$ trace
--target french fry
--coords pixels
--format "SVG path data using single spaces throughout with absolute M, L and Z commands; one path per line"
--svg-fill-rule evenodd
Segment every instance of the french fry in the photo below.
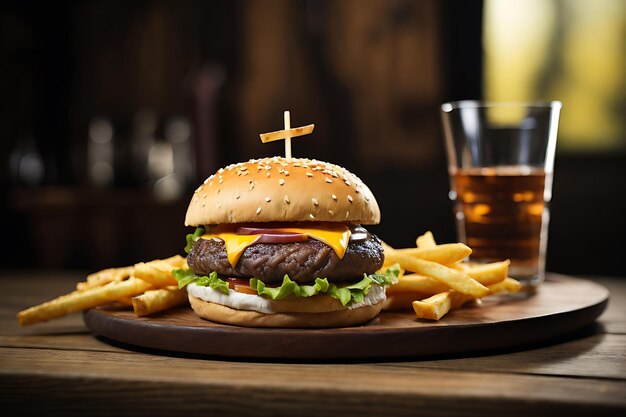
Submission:
M 474 279 L 461 272 L 447 267 L 437 263 L 414 258 L 408 255 L 398 254 L 397 251 L 394 255 L 394 259 L 403 269 L 414 272 L 418 274 L 431 277 L 445 284 L 451 288 L 463 294 L 467 294 L 476 297 L 481 297 L 487 294 L 489 290 L 483 285 Z
M 147 291 L 144 294 L 136 296 L 132 298 L 132 303 L 134 311 L 137 316 L 145 316 L 183 304 L 188 301 L 186 290 L 175 287 L 168 287 L 160 289 Z
M 502 281 L 488 286 L 490 294 L 496 294 L 505 292 L 510 293 L 516 293 L 520 291 L 521 287 L 521 283 L 515 279 L 507 277 Z
M 451 244 L 445 244 L 424 248 L 393 249 L 390 256 L 393 260 L 394 256 L 398 254 L 406 255 L 433 262 L 444 264 L 450 264 L 458 262 L 468 257 L 472 252 L 469 247 L 461 243 L 453 243 Z
M 438 320 L 451 310 L 458 309 L 468 302 L 474 299 L 474 297 L 451 290 L 434 295 L 426 299 L 419 301 L 414 301 L 412 304 L 417 317 L 432 320 Z M 488 286 L 489 294 L 494 294 L 506 292 L 513 293 L 518 292 L 522 285 L 517 281 L 511 278 L 506 278 L 505 280 Z
M 381 246 L 382 244 L 385 255 L 387 255 L 387 253 L 392 253 L 396 251 L 396 249 L 395 249 L 383 241 L 381 241 Z
M 144 262 L 139 263 L 134 266 L 134 276 L 147 282 L 148 282 L 156 287 L 177 286 L 178 284 L 171 272 L 173 269 L 177 269 L 182 267 L 186 264 L 186 260 L 177 254 L 176 256 L 162 260 L 156 260 L 144 263 Z
M 150 289 L 152 285 L 142 280 L 132 277 L 124 281 L 111 282 L 101 287 L 92 288 L 82 291 L 75 291 L 39 305 L 29 308 L 18 313 L 17 318 L 21 326 L 26 326 L 64 316 L 68 314 L 81 311 L 118 300 L 126 296 L 135 295 Z
M 438 320 L 444 316 L 450 310 L 451 306 L 450 292 L 443 292 L 421 301 L 413 301 L 412 305 L 417 318 L 421 319 Z
M 507 278 L 510 261 L 506 260 L 504 261 L 496 262 L 485 264 L 473 265 L 468 267 L 464 267 L 464 273 L 480 282 L 482 284 L 486 286 L 500 282 Z
M 427 231 L 427 232 L 420 236 L 416 239 L 416 246 L 421 249 L 430 248 L 437 246 L 436 242 L 433 235 L 431 231 Z
M 392 262 L 392 258 L 388 255 L 395 253 L 395 249 L 381 240 L 381 244 L 383 248 L 384 259 L 383 264 L 380 270 L 384 271 L 385 270 L 395 264 L 397 262 Z
M 89 288 L 98 287 L 106 284 L 110 282 L 121 281 L 129 277 L 133 274 L 133 266 L 126 266 L 128 267 L 112 268 L 102 270 L 92 274 L 88 275 L 86 280 L 87 284 L 83 289 Z
M 412 304 L 417 317 L 420 318 L 434 320 L 438 320 L 451 310 L 460 308 L 466 303 L 474 299 L 474 297 L 451 290 L 446 292 L 440 293 L 420 301 L 414 301 Z
M 430 277 L 416 274 L 409 274 L 399 278 L 397 283 L 387 288 L 387 295 L 398 295 L 402 293 L 406 293 L 423 294 L 427 297 L 432 295 L 450 290 L 450 287 L 442 282 Z

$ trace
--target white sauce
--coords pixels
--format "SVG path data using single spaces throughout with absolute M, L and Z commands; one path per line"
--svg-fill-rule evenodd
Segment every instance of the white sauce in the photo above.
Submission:
M 273 300 L 267 299 L 261 296 L 236 292 L 235 290 L 230 290 L 228 295 L 218 290 L 215 290 L 207 286 L 199 286 L 192 282 L 186 287 L 188 294 L 203 300 L 227 306 L 235 309 L 256 311 L 267 314 L 275 313 L 272 307 L 272 304 L 280 303 L 281 300 Z M 386 299 L 384 287 L 373 284 L 361 303 L 352 303 L 345 307 L 347 309 L 352 309 L 376 304 Z M 336 311 L 336 309 L 328 308 L 328 311 Z

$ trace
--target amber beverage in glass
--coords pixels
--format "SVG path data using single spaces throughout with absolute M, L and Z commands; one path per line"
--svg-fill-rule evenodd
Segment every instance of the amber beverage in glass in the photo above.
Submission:
M 503 103 L 484 103 L 473 101 L 446 103 L 442 106 L 451 187 L 449 195 L 454 205 L 459 239 L 472 248 L 471 261 L 489 262 L 507 259 L 511 260 L 510 275 L 521 281 L 527 291 L 534 291 L 544 279 L 550 200 L 559 111 L 561 106 L 559 102 L 525 104 Z

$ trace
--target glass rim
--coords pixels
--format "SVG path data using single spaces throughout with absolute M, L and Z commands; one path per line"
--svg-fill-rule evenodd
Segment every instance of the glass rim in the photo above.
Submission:
M 443 112 L 448 113 L 454 110 L 472 108 L 482 108 L 523 107 L 527 108 L 532 107 L 543 108 L 558 109 L 562 109 L 562 102 L 557 100 L 547 101 L 530 101 L 526 102 L 522 101 L 493 101 L 471 100 L 460 100 L 458 101 L 451 101 L 442 103 L 441 108 Z

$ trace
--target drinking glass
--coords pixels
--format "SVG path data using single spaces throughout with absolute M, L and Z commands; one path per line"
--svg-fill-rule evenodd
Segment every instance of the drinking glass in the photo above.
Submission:
M 521 282 L 525 290 L 531 292 L 537 288 L 544 279 L 549 215 L 559 114 L 562 105 L 559 101 L 528 103 L 507 103 L 472 101 L 456 101 L 442 104 L 442 116 L 450 181 L 449 197 L 453 201 L 459 239 L 473 249 L 469 260 L 481 262 L 488 262 L 507 259 L 511 261 L 509 274 Z

